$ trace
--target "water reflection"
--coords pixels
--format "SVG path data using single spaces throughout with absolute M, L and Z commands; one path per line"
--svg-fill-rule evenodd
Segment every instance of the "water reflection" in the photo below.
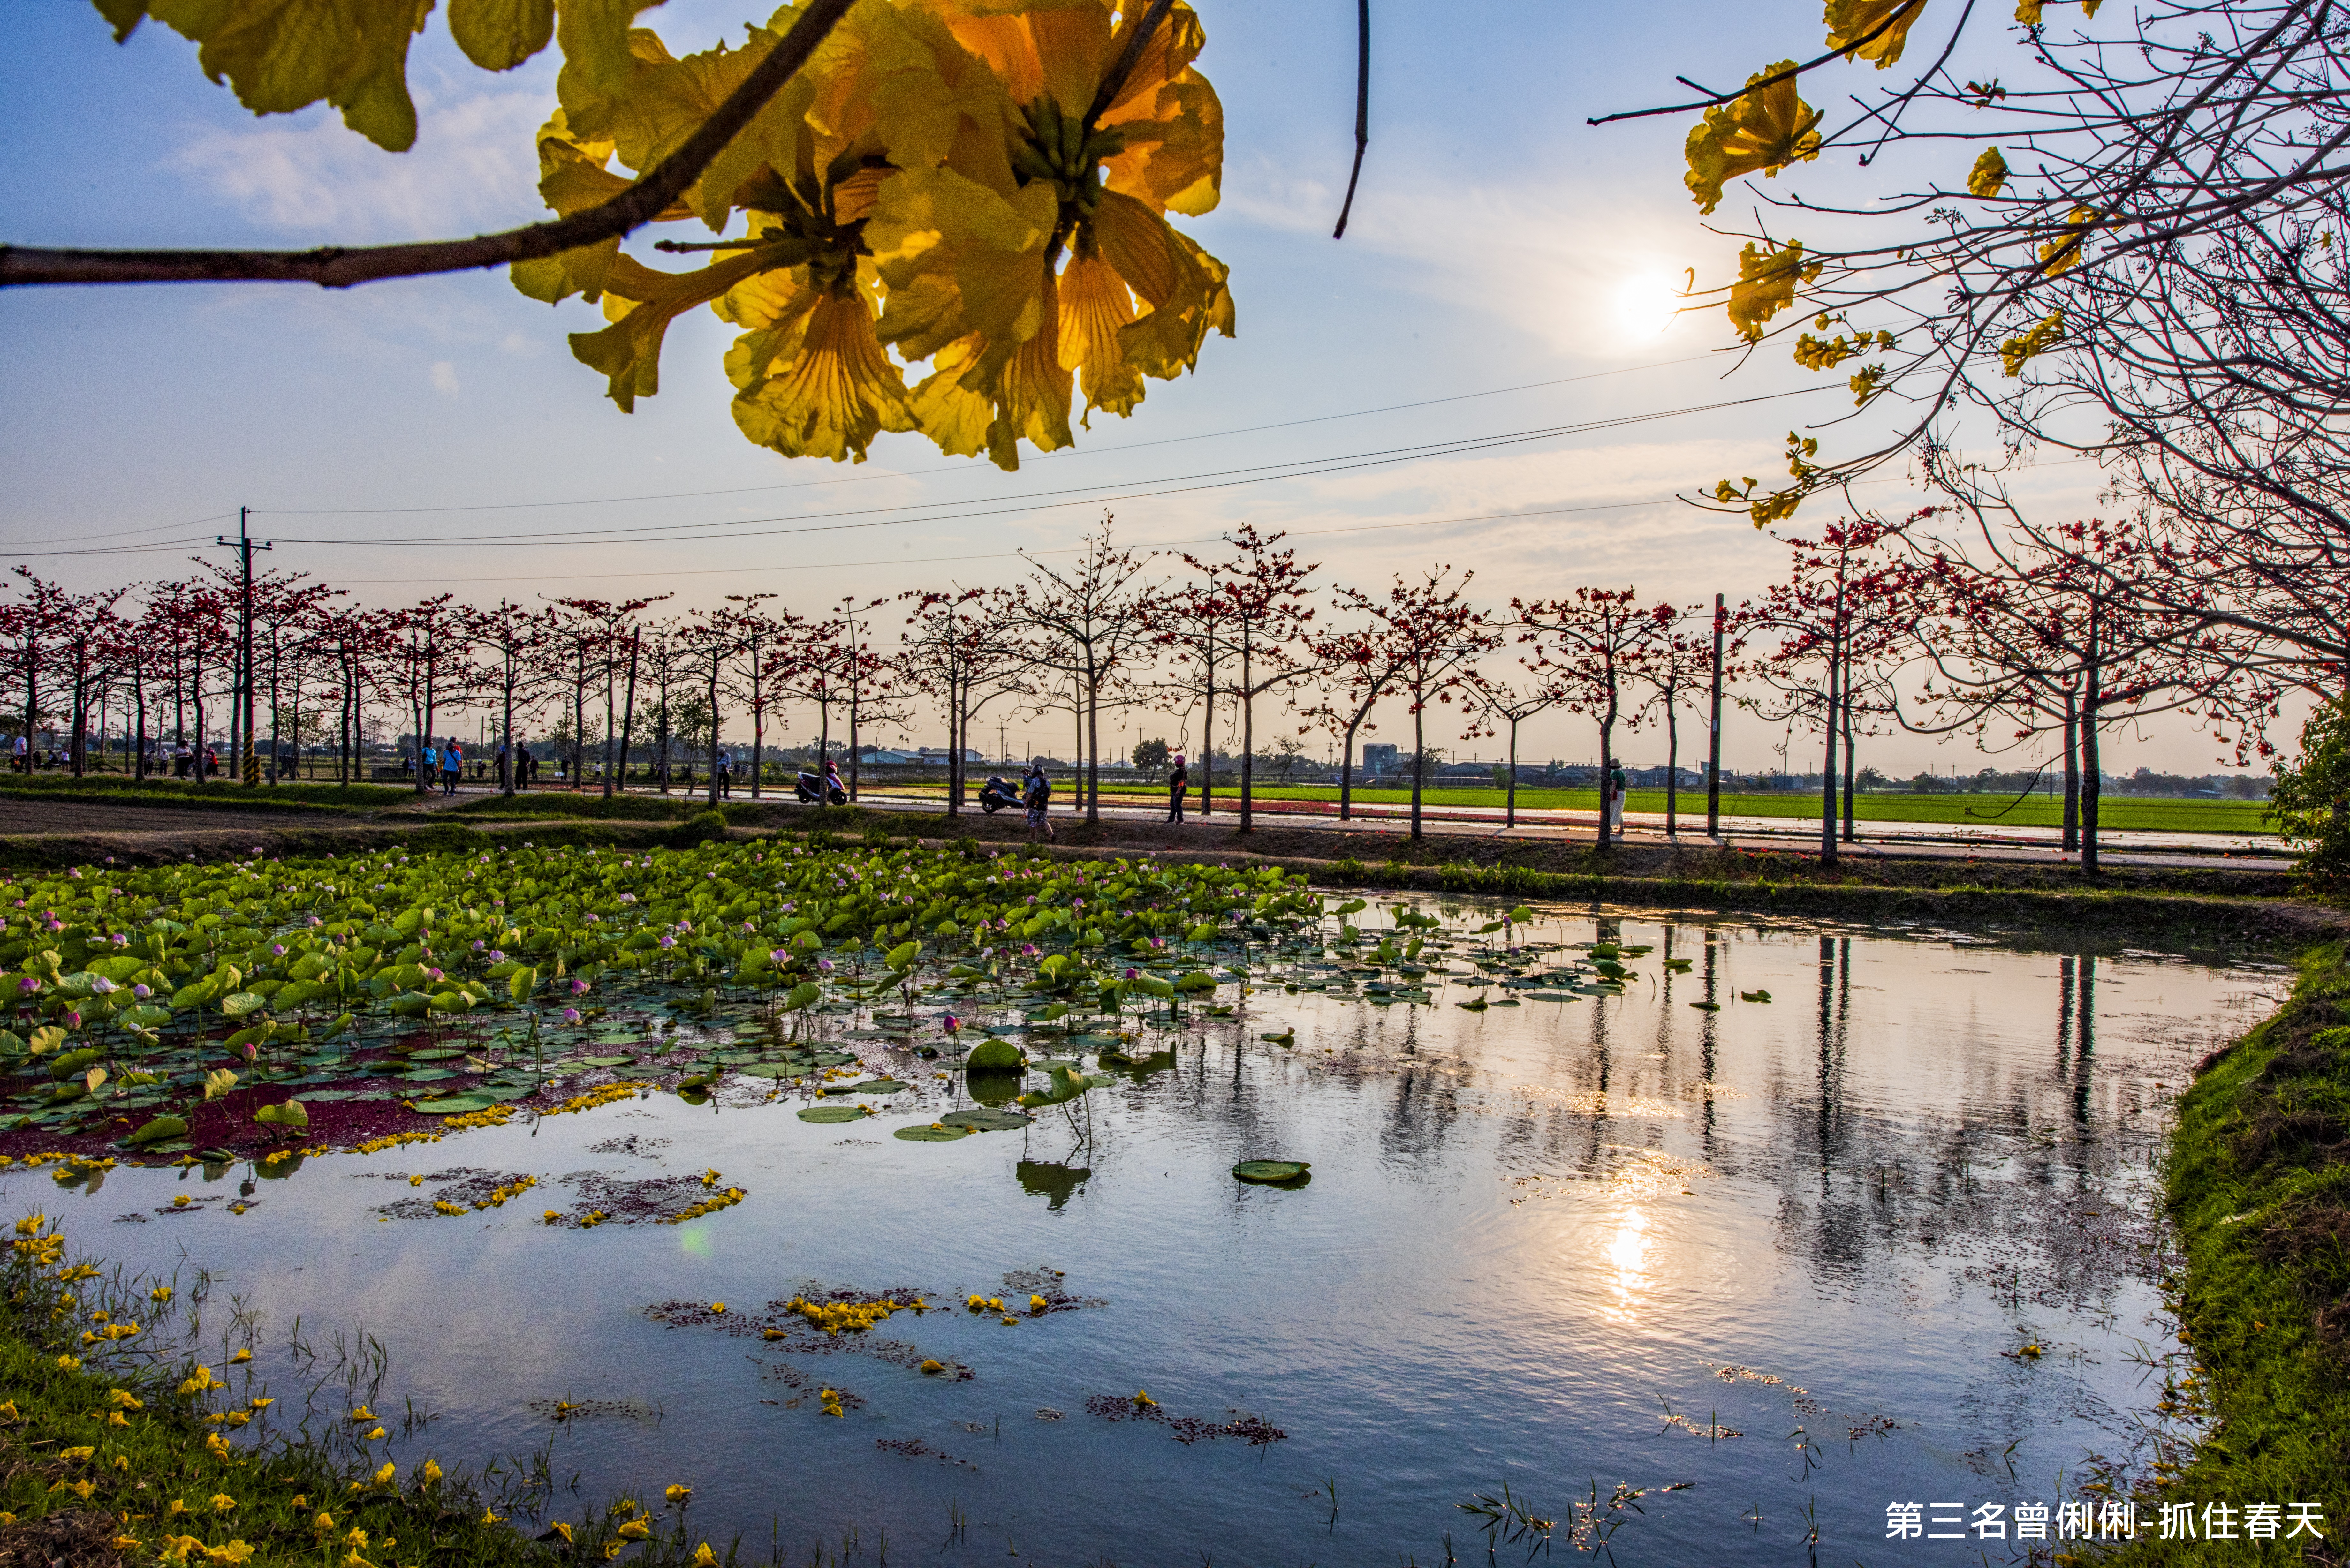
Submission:
M 1520 951 L 1430 948 L 1431 1006 L 1314 990 L 1360 976 L 1359 948 L 1257 952 L 1258 989 L 1229 1018 L 1193 1014 L 1124 1045 L 1112 1084 L 1019 1131 L 914 1145 L 887 1136 L 963 1099 L 1008 1100 L 1019 1082 L 939 1083 L 879 1042 L 858 1048 L 917 1084 L 865 1122 L 827 1127 L 728 1089 L 698 1114 L 663 1096 L 378 1157 L 312 1159 L 242 1220 L 219 1207 L 138 1225 L 196 1177 L 123 1168 L 73 1191 L 18 1172 L 0 1179 L 9 1201 L 68 1197 L 76 1238 L 136 1264 L 170 1266 L 182 1245 L 275 1326 L 367 1314 L 450 1458 L 543 1440 L 529 1404 L 554 1395 L 639 1401 L 665 1419 L 567 1426 L 554 1461 L 588 1492 L 691 1480 L 698 1529 L 934 1540 L 950 1503 L 975 1526 L 945 1562 L 1442 1561 L 1463 1500 L 1504 1485 L 1557 1515 L 1591 1486 L 1699 1484 L 1650 1498 L 1613 1544 L 1624 1563 L 1780 1563 L 1792 1521 L 1814 1506 L 1824 1547 L 1873 1562 L 1888 1496 L 2013 1501 L 2116 1440 L 2141 1398 L 2126 1355 L 2158 1303 L 2153 1167 L 2165 1081 L 2270 1003 L 2284 976 L 2158 956 L 2031 952 L 1950 933 L 1565 910 L 1516 931 Z M 956 1312 L 889 1325 L 897 1338 L 974 1373 L 947 1384 L 849 1345 L 817 1355 L 652 1323 L 642 1308 L 672 1298 L 760 1303 L 814 1286 L 1024 1297 L 1051 1279 L 1093 1305 L 1012 1325 Z M 546 1182 L 696 1172 L 708 1165 L 750 1190 L 744 1204 L 685 1227 L 555 1231 L 504 1217 L 379 1222 L 388 1177 L 471 1168 L 534 1171 Z M 1085 1414 L 1089 1397 L 1129 1400 L 1140 1386 L 1171 1412 L 1214 1424 L 1257 1413 L 1287 1434 L 1263 1448 Z M 1310 1189 L 1244 1188 L 1230 1168 L 1256 1158 L 1310 1160 Z M 1641 947 L 1619 995 L 1589 984 L 1591 943 Z M 854 1394 L 849 1417 L 782 1401 L 792 1376 Z M 2010 1354 L 2028 1335 L 2053 1354 L 2026 1363 Z M 1904 1561 L 1962 1561 L 1909 1542 Z

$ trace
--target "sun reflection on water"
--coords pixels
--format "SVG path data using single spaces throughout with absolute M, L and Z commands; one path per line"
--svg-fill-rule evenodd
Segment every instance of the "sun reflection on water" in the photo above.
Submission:
M 1616 1272 L 1614 1303 L 1608 1309 L 1609 1315 L 1624 1322 L 1632 1320 L 1639 1299 L 1646 1294 L 1651 1281 L 1648 1269 L 1648 1217 L 1644 1210 L 1634 1208 L 1625 1210 L 1607 1248 L 1607 1254 Z

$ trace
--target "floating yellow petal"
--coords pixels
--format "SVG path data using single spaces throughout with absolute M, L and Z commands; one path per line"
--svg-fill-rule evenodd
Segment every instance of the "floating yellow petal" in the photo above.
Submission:
M 1758 88 L 1756 84 L 1794 70 L 1795 62 L 1787 59 L 1749 78 L 1748 90 L 1732 102 L 1707 109 L 1702 121 L 1690 131 L 1684 151 L 1690 167 L 1684 181 L 1703 213 L 1714 211 L 1728 181 L 1757 171 L 1770 177 L 1790 163 L 1817 158 L 1822 140 L 1816 129 L 1823 113 L 1801 101 L 1794 76 Z

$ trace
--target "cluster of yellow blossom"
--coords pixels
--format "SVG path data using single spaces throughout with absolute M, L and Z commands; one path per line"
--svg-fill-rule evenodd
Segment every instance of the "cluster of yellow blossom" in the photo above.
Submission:
M 442 1125 L 446 1127 L 467 1129 L 505 1125 L 515 1113 L 513 1107 L 505 1105 L 495 1105 L 478 1111 L 452 1116 L 445 1118 Z
M 899 1310 L 925 1310 L 920 1300 L 903 1303 L 893 1299 L 869 1303 L 813 1303 L 795 1296 L 786 1306 L 786 1311 L 800 1315 L 828 1334 L 836 1334 L 843 1329 L 861 1332 Z
M 411 1131 L 389 1134 L 354 1145 L 354 1152 L 370 1154 L 410 1144 L 441 1141 L 441 1133 Z
M 738 1187 L 729 1187 L 712 1197 L 702 1200 L 674 1215 L 663 1217 L 661 1222 L 665 1224 L 679 1224 L 740 1203 L 747 1194 L 744 1189 Z
M 820 1402 L 825 1414 L 837 1417 L 845 1417 L 845 1413 L 838 1392 L 827 1386 L 819 1390 Z
M 572 337 L 574 355 L 607 376 L 608 395 L 624 409 L 658 390 L 659 357 L 669 323 L 702 304 L 743 331 L 724 358 L 737 425 L 751 441 L 786 454 L 862 460 L 878 432 L 920 431 L 945 452 L 1016 467 L 1021 440 L 1045 451 L 1069 445 L 1071 397 L 1124 417 L 1143 400 L 1145 377 L 1170 379 L 1192 368 L 1208 332 L 1233 333 L 1226 267 L 1167 223 L 1166 213 L 1204 214 L 1220 200 L 1223 121 L 1214 89 L 1191 66 L 1206 41 L 1197 15 L 1178 3 L 1143 36 L 1145 7 L 1126 0 L 879 0 L 856 8 L 660 221 L 698 220 L 723 235 L 742 213 L 744 228 L 697 272 L 660 273 L 606 242 L 514 266 L 515 286 L 550 304 L 576 293 L 603 303 L 609 328 Z M 631 33 L 629 56 L 599 72 L 566 67 L 560 109 L 538 134 L 542 196 L 564 215 L 600 203 L 627 183 L 608 164 L 647 170 L 690 137 L 781 37 L 789 12 L 752 31 L 747 47 L 673 57 L 651 32 Z M 910 389 L 901 367 L 926 360 L 931 372 Z
M 637 1093 L 636 1085 L 627 1083 L 612 1083 L 587 1091 L 549 1108 L 546 1114 L 550 1115 L 584 1112 L 620 1099 L 631 1097 Z

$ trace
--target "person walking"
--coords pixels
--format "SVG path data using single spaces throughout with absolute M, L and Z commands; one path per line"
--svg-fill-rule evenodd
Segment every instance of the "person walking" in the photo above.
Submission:
M 1027 825 L 1037 841 L 1057 838 L 1048 817 L 1051 786 L 1041 760 L 1033 760 L 1024 780 L 1024 798 L 1026 808 Z
M 453 736 L 445 741 L 442 754 L 442 778 L 444 795 L 452 796 L 456 794 L 463 776 L 464 761 L 461 746 Z
M 731 752 L 722 749 L 716 754 L 713 764 L 713 775 L 719 794 L 722 797 L 731 797 L 731 792 L 733 761 Z
M 1170 811 L 1166 820 L 1170 823 L 1180 824 L 1185 821 L 1185 808 L 1188 782 L 1188 772 L 1184 753 L 1175 753 L 1171 760 L 1171 771 L 1169 776 Z
M 1627 782 L 1626 773 L 1620 761 L 1612 759 L 1607 783 L 1607 795 L 1604 809 L 1611 837 L 1619 840 L 1622 836 Z
M 439 751 L 426 736 L 419 754 L 421 782 L 429 789 L 437 781 L 439 763 Z

